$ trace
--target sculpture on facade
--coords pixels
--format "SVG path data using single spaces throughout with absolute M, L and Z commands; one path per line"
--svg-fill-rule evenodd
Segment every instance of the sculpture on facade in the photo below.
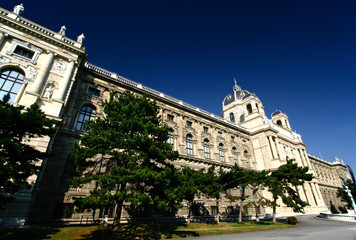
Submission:
M 21 15 L 24 11 L 24 7 L 22 3 L 20 4 L 15 6 L 13 10 L 14 13 L 18 15 Z
M 356 207 L 355 202 L 351 193 L 351 192 L 348 187 L 346 182 L 345 178 L 344 178 L 340 176 L 341 180 L 342 179 L 344 186 L 345 191 L 351 202 L 352 207 L 354 211 L 355 216 L 356 214 Z
M 63 25 L 60 30 L 59 33 L 64 36 L 65 36 L 65 33 L 66 29 L 65 25 Z
M 77 37 L 77 42 L 82 43 L 85 38 L 84 34 L 83 33 Z
M 52 97 L 53 91 L 53 87 L 50 83 L 50 85 L 48 85 L 44 92 L 43 97 L 44 98 L 50 100 Z

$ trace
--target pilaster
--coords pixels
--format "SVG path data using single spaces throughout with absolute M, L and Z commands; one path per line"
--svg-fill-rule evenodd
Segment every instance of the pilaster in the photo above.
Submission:
M 46 59 L 43 61 L 43 65 L 41 69 L 38 74 L 37 78 L 35 79 L 34 83 L 31 87 L 30 91 L 28 93 L 33 94 L 37 96 L 40 96 L 42 88 L 44 84 L 48 74 L 50 68 L 53 62 L 54 58 L 54 54 L 53 52 L 49 52 Z
M 65 100 L 66 95 L 65 94 L 72 76 L 75 65 L 74 61 L 72 60 L 71 59 L 68 65 L 67 71 L 66 71 L 64 76 L 63 77 L 62 83 L 60 88 L 59 89 L 57 94 L 56 95 L 57 100 L 64 102 Z

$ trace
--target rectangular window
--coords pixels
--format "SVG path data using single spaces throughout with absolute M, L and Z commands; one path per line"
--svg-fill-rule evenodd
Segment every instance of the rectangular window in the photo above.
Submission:
M 204 125 L 203 130 L 204 132 L 208 132 L 208 127 L 205 127 Z
M 211 206 L 211 215 L 213 216 L 217 216 L 218 214 L 218 207 L 216 206 Z
M 225 161 L 224 156 L 224 154 L 222 150 L 219 150 L 220 160 L 222 162 L 224 162 Z
M 208 145 L 206 144 L 204 144 L 204 156 L 206 159 L 210 159 L 210 150 Z
M 222 132 L 220 131 L 218 131 L 218 136 L 222 136 Z
M 167 114 L 167 120 L 172 121 L 174 120 L 174 116 L 169 114 Z
M 34 52 L 31 51 L 20 46 L 16 46 L 15 50 L 14 51 L 15 54 L 25 57 L 29 59 L 32 59 L 34 55 Z
M 88 91 L 87 93 L 91 95 L 98 96 L 100 96 L 100 90 L 97 89 L 92 87 L 90 87 L 89 86 Z
M 223 146 L 222 144 L 219 144 L 219 153 L 220 161 L 223 162 L 225 161 L 224 157 L 224 153 Z
M 173 149 L 174 140 L 173 139 L 173 132 L 170 130 L 168 133 L 168 138 L 167 143 L 171 145 Z
M 187 121 L 187 127 L 192 127 L 192 122 L 191 121 Z
M 233 160 L 234 164 L 237 164 L 237 155 L 236 148 L 233 148 L 232 150 Z
M 187 142 L 186 148 L 186 152 L 188 155 L 192 155 L 193 153 L 193 149 L 192 142 Z

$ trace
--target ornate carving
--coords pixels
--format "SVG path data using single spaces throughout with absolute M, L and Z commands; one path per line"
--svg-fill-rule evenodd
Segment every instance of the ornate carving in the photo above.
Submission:
M 64 75 L 65 71 L 67 68 L 68 61 L 67 63 L 65 60 L 60 58 L 56 58 L 53 63 L 52 67 L 51 72 L 56 73 L 60 75 Z
M 84 34 L 83 33 L 77 37 L 77 42 L 82 43 L 85 38 Z
M 65 33 L 66 29 L 65 25 L 63 25 L 60 30 L 59 33 L 60 34 L 64 36 L 65 36 Z
M 34 46 L 28 42 L 25 42 L 17 39 L 13 39 L 9 48 L 6 52 L 6 54 L 19 60 L 34 63 L 32 64 L 36 64 L 37 58 L 38 60 L 39 55 L 42 51 L 41 49 L 35 46 Z M 15 51 L 18 46 L 28 50 L 28 51 L 33 52 L 33 56 L 31 58 L 25 57 L 16 53 L 15 52 Z
M 195 135 L 196 137 L 196 132 L 194 128 L 190 127 L 185 127 L 183 128 L 184 136 L 187 136 L 185 135 L 190 134 L 195 138 L 196 138 Z
M 24 7 L 22 3 L 20 4 L 15 6 L 13 10 L 14 13 L 18 15 L 22 14 L 24 11 Z
M 227 144 L 224 138 L 220 137 L 217 137 L 216 140 L 218 144 L 221 143 L 224 145 L 225 148 Z
M 204 132 L 202 132 L 201 135 L 201 140 L 203 143 L 204 139 L 208 139 L 211 144 L 213 143 L 213 139 L 210 133 Z
M 47 86 L 44 91 L 43 98 L 49 100 L 53 99 L 52 98 L 53 92 L 54 87 L 53 84 L 47 84 Z
M 36 68 L 31 66 L 27 66 L 26 68 L 27 72 L 28 73 L 26 77 L 30 80 L 34 80 L 37 76 L 38 72 L 38 68 L 37 70 Z
M 2 56 L 0 56 L 0 63 L 9 63 L 12 61 L 10 59 Z

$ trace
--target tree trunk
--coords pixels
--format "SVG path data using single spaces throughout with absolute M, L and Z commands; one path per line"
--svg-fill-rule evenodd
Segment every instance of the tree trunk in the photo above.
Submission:
M 242 200 L 239 208 L 239 222 L 242 222 L 242 209 L 243 203 Z
M 274 204 L 273 207 L 273 222 L 276 222 L 276 205 L 277 199 L 275 199 L 273 203 Z
M 219 202 L 220 201 L 216 200 L 217 210 L 217 216 L 215 217 L 217 217 L 216 221 L 217 219 L 217 224 L 221 223 L 220 222 L 220 215 L 219 206 Z
M 241 200 L 240 202 L 239 215 L 239 222 L 242 222 L 242 214 L 243 202 L 245 201 Z M 241 194 L 242 200 L 245 195 L 245 187 L 241 187 Z
M 193 201 L 187 201 L 188 209 L 188 214 L 187 223 L 191 223 L 191 218 L 190 220 L 191 214 L 191 208 L 193 203 L 191 202 Z
M 115 216 L 113 224 L 115 225 L 115 226 L 120 224 L 121 216 L 123 205 L 123 201 L 119 201 L 118 203 L 117 201 L 117 204 Z

